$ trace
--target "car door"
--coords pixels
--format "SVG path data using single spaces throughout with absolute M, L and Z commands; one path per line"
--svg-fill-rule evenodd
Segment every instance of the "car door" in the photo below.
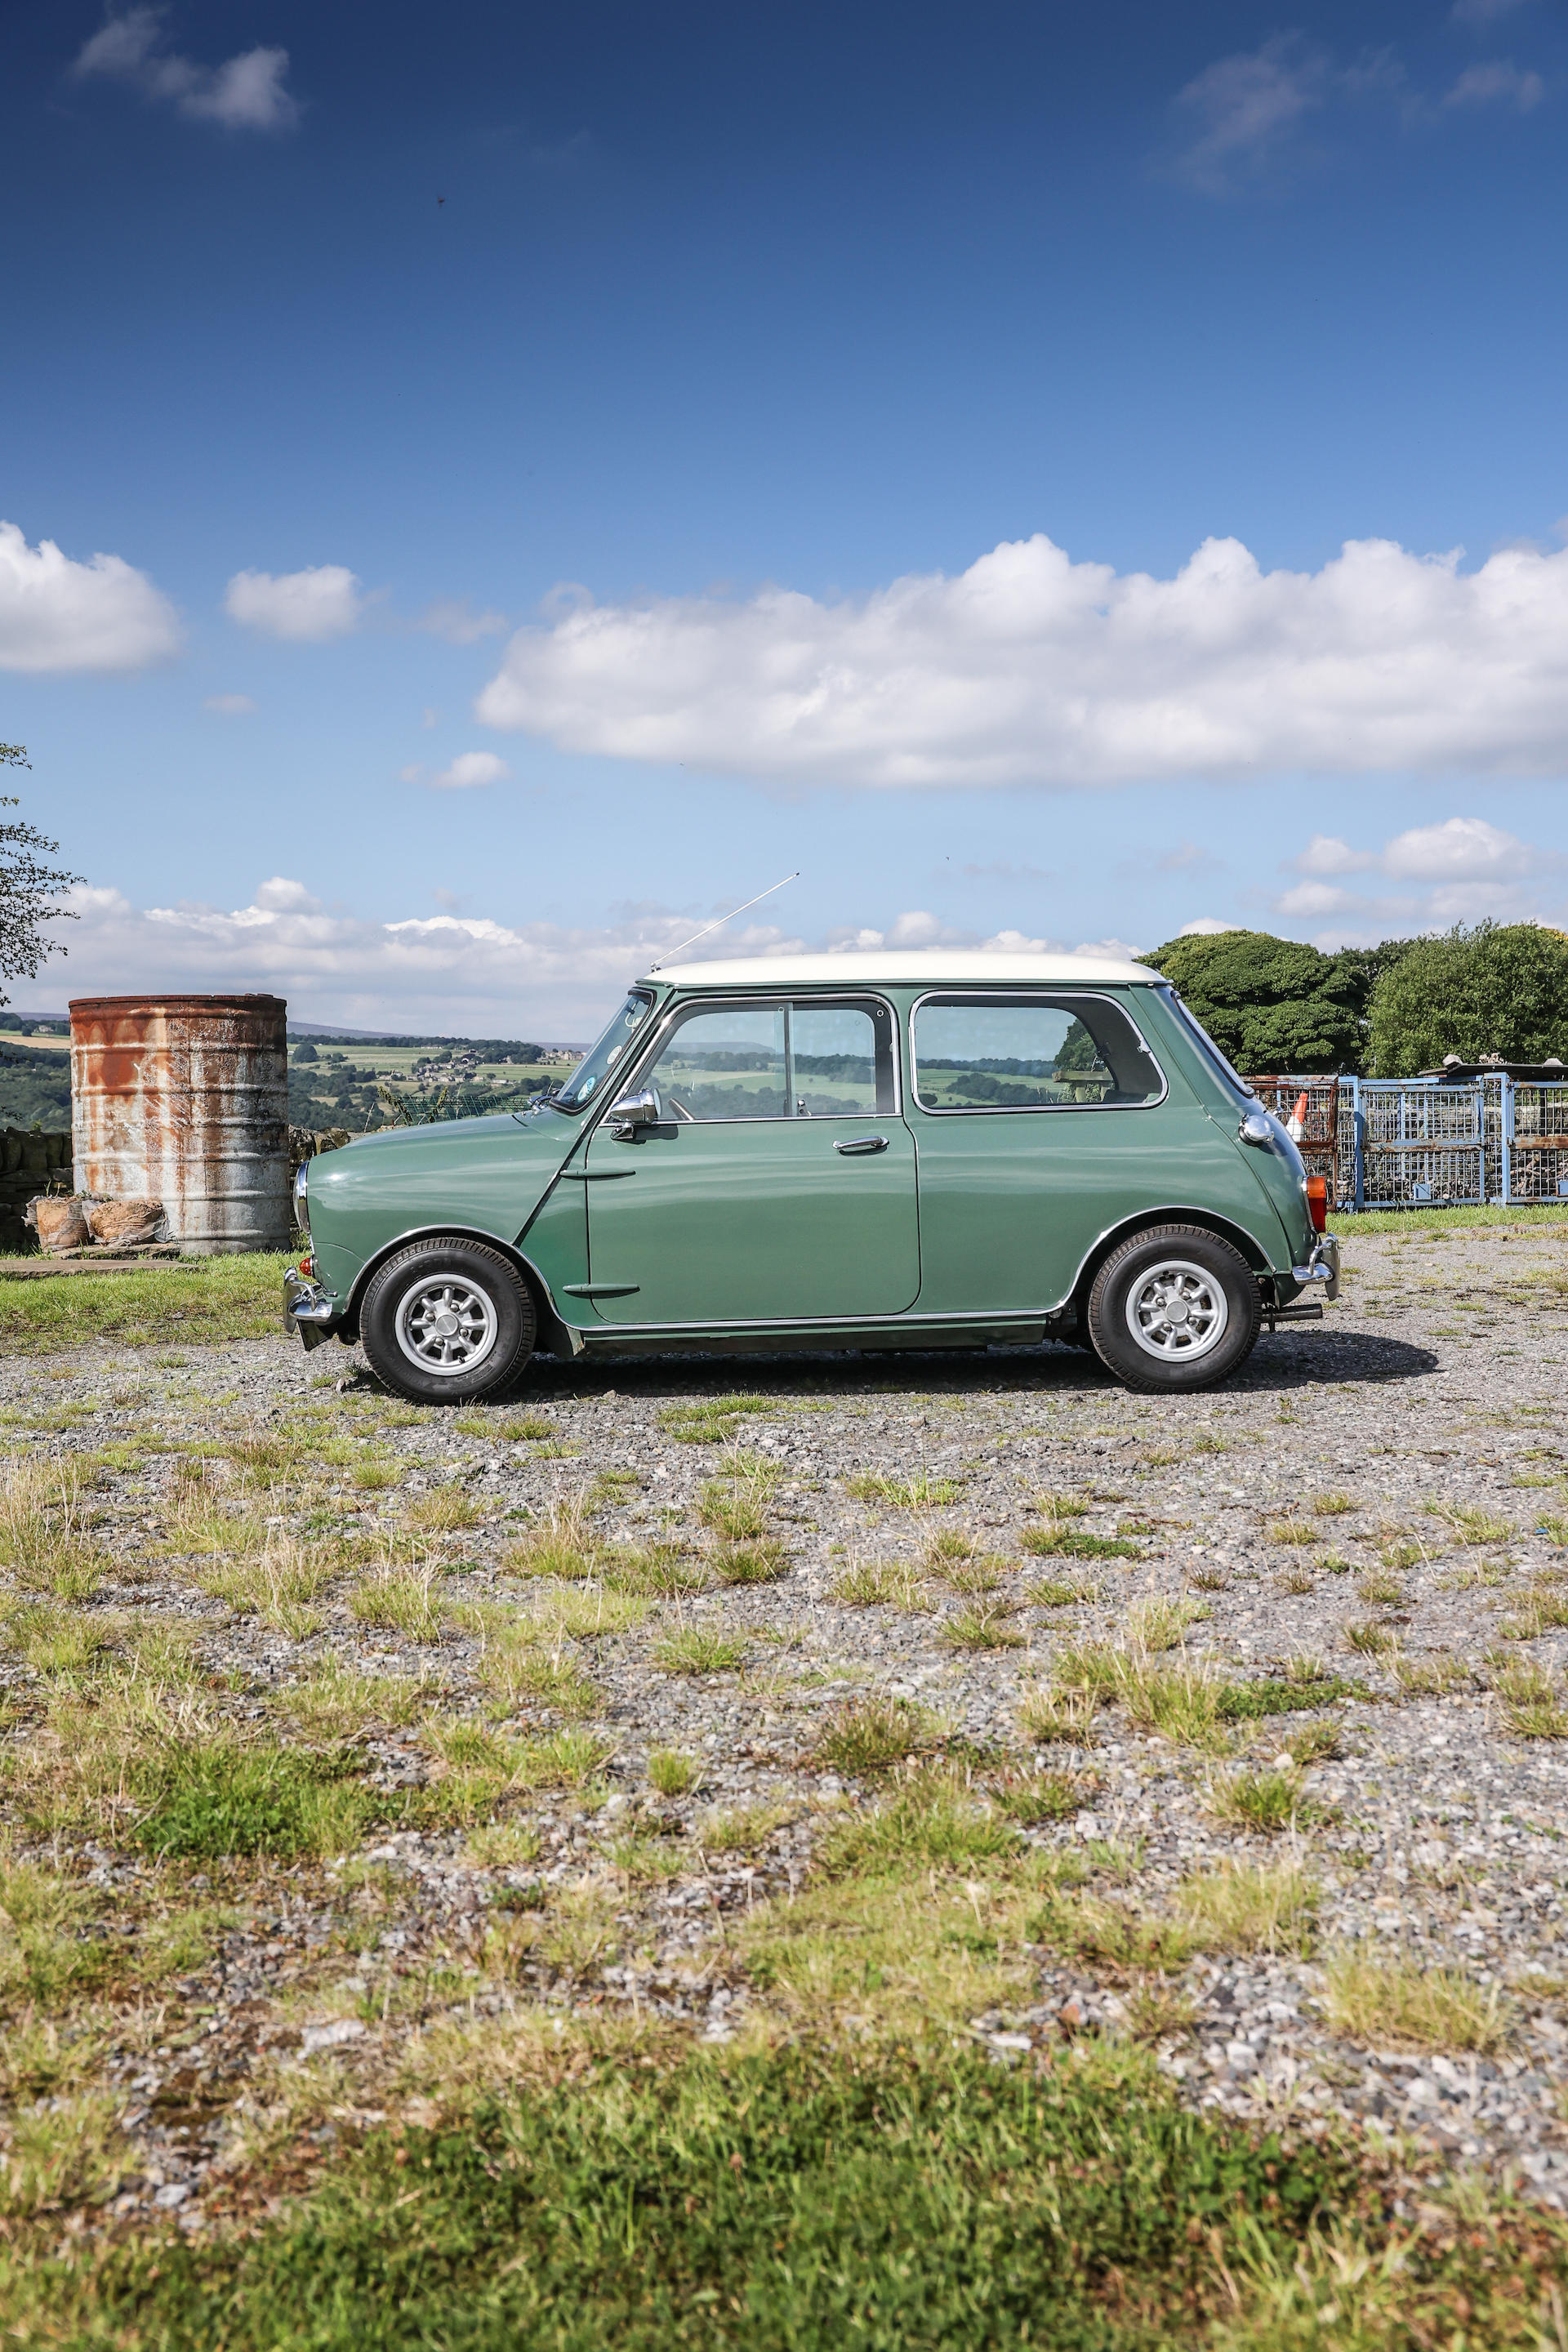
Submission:
M 677 1008 L 634 1086 L 657 1088 L 663 1113 L 657 1124 L 620 1131 L 607 1116 L 594 1132 L 586 1157 L 591 1291 L 597 1313 L 613 1323 L 671 1325 L 853 1318 L 897 1314 L 911 1306 L 921 1286 L 914 1144 L 899 1108 L 895 1017 L 879 998 L 696 1001 Z
M 1109 994 L 1031 989 L 936 992 L 916 1002 L 911 1013 L 910 1119 L 918 1142 L 924 1312 L 1047 1311 L 1065 1299 L 1092 1242 L 1122 1216 L 1143 1208 L 1209 1197 L 1218 1138 L 1200 1107 L 1183 1091 L 1173 1098 L 1127 1002 Z

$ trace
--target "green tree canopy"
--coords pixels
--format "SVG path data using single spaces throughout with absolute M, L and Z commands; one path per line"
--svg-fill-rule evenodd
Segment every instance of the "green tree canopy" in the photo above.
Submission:
M 1368 981 L 1362 965 L 1384 951 L 1331 956 L 1310 946 L 1262 932 L 1240 929 L 1215 934 L 1179 937 L 1139 960 L 1168 978 L 1216 1043 L 1244 1075 L 1325 1072 L 1359 1067 L 1363 1053 L 1363 1013 Z
M 71 911 L 53 902 L 80 877 L 44 864 L 39 853 L 56 854 L 59 845 L 23 821 L 0 821 L 0 977 L 35 977 L 43 961 L 64 948 L 44 932 L 44 924 L 70 916 Z M 25 746 L 0 742 L 0 767 L 27 767 Z M 18 806 L 15 796 L 0 794 L 0 808 Z M 8 1001 L 0 991 L 0 1005 Z
M 1554 1055 L 1568 1061 L 1568 934 L 1534 924 L 1500 925 L 1486 920 L 1470 929 L 1458 925 L 1445 935 L 1409 941 L 1399 960 L 1378 979 L 1370 1003 L 1372 1073 L 1382 1077 L 1405 1076 L 1439 1065 L 1448 1053 L 1472 1063 L 1490 1054 L 1508 1061 L 1539 1062 Z

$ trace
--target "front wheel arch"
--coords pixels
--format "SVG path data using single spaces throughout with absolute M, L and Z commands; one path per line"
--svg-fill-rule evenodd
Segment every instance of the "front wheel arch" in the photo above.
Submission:
M 369 1284 L 380 1268 L 400 1251 L 417 1242 L 474 1242 L 497 1252 L 510 1262 L 529 1290 L 536 1323 L 536 1349 L 558 1356 L 571 1353 L 564 1325 L 554 1308 L 547 1285 L 536 1268 L 515 1244 L 507 1242 L 490 1231 L 451 1223 L 406 1231 L 384 1244 L 368 1259 L 353 1280 L 346 1310 L 336 1328 L 347 1336 L 357 1339 L 360 1307 Z

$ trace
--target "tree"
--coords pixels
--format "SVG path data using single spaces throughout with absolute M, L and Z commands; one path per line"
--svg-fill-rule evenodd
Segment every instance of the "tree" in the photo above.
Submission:
M 292 1057 L 293 1061 L 296 1065 L 310 1065 L 317 1063 L 320 1057 L 317 1047 L 308 1040 L 296 1045 Z
M 1139 960 L 1170 980 L 1195 1015 L 1238 1069 L 1247 1076 L 1333 1071 L 1359 1066 L 1362 1057 L 1366 981 L 1352 961 L 1263 932 L 1237 929 L 1217 934 L 1179 937 Z
M 82 877 L 42 863 L 42 856 L 58 854 L 59 845 L 23 821 L 0 821 L 0 978 L 33 977 L 50 954 L 66 951 L 60 943 L 46 936 L 41 926 L 57 919 L 75 918 L 71 910 L 50 903 Z M 24 746 L 0 743 L 0 766 L 28 767 Z M 0 795 L 0 808 L 20 805 L 15 795 Z M 0 991 L 0 1004 L 10 1001 Z
M 1448 1053 L 1473 1063 L 1490 1054 L 1507 1061 L 1540 1062 L 1554 1055 L 1568 1061 L 1568 935 L 1531 923 L 1500 925 L 1487 919 L 1469 929 L 1460 924 L 1442 936 L 1409 941 L 1401 958 L 1378 979 L 1372 998 L 1370 1018 L 1373 1070 L 1377 1076 L 1403 1076 L 1439 1066 Z

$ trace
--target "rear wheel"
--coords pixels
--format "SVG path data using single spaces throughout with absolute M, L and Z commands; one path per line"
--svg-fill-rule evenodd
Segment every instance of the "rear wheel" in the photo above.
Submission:
M 1261 1322 L 1261 1301 L 1253 1275 L 1237 1250 L 1205 1229 L 1175 1224 L 1138 1234 L 1113 1252 L 1095 1278 L 1088 1304 L 1088 1328 L 1095 1350 L 1110 1370 L 1129 1387 L 1149 1392 L 1187 1392 L 1214 1386 L 1232 1374 L 1252 1351 Z
M 491 1393 L 517 1374 L 531 1352 L 536 1331 L 532 1300 L 518 1271 L 501 1253 L 482 1244 L 456 1239 L 416 1243 L 397 1253 L 378 1270 L 365 1291 L 359 1316 L 361 1339 L 372 1367 L 386 1385 L 415 1402 L 463 1402 Z

